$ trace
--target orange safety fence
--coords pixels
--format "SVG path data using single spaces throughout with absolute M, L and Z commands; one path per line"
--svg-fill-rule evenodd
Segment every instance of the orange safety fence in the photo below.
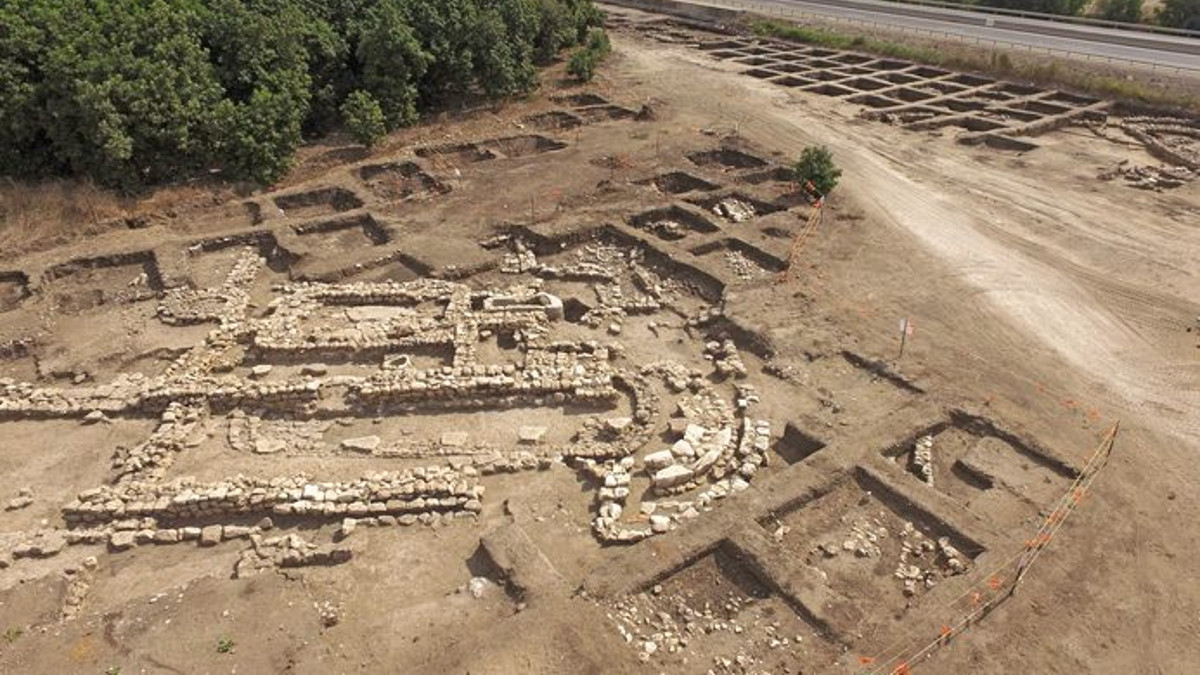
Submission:
M 1032 537 L 1026 540 L 1020 550 L 983 574 L 961 594 L 946 604 L 958 612 L 954 619 L 942 625 L 936 636 L 923 638 L 907 635 L 892 646 L 873 656 L 863 656 L 858 659 L 864 675 L 908 675 L 915 666 L 929 657 L 1013 595 L 1033 564 L 1040 556 L 1084 498 L 1100 471 L 1107 465 L 1119 427 L 1118 421 L 1106 433 L 1070 486 Z

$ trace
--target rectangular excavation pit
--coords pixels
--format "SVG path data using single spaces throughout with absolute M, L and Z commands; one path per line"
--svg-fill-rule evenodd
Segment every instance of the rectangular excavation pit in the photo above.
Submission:
M 417 148 L 414 152 L 418 157 L 429 159 L 435 162 L 447 162 L 452 165 L 475 163 L 495 159 L 496 153 L 481 147 L 475 143 L 450 143 L 440 145 Z
M 603 97 L 593 93 L 577 93 L 575 94 L 570 94 L 554 96 L 550 99 L 556 102 L 567 104 L 574 107 L 583 107 L 601 105 L 608 105 L 610 102 Z
M 888 59 L 879 59 L 869 63 L 868 66 L 876 70 L 889 71 L 896 71 L 906 69 L 914 65 L 910 62 Z
M 960 113 L 965 112 L 973 112 L 980 111 L 987 107 L 987 104 L 980 102 L 961 99 L 948 99 L 937 103 L 936 105 L 943 107 L 951 111 Z
M 516 158 L 560 150 L 567 147 L 566 143 L 538 135 L 531 134 L 508 137 L 486 141 L 482 144 L 484 148 L 496 151 L 508 158 Z
M 1045 90 L 1038 87 L 1029 85 L 1025 85 L 1009 82 L 1001 82 L 997 88 L 998 90 L 1015 96 L 1022 97 L 1034 95 Z
M 856 93 L 855 90 L 844 87 L 836 84 L 826 83 L 821 83 L 806 88 L 803 90 L 810 92 L 828 96 L 842 97 Z
M 693 254 L 702 257 L 719 252 L 724 255 L 726 264 L 734 275 L 744 281 L 759 279 L 782 272 L 786 267 L 785 261 L 739 239 L 729 238 L 701 245 L 690 250 Z
M 576 111 L 586 122 L 600 122 L 608 120 L 624 120 L 636 117 L 636 113 L 630 109 L 615 105 L 601 105 L 597 106 L 578 108 Z
M 990 88 L 973 93 L 970 98 L 977 100 L 982 100 L 992 102 L 1000 102 L 1012 100 L 1013 96 L 1009 94 L 999 91 L 994 88 Z
M 866 68 L 851 66 L 836 68 L 835 71 L 846 76 L 860 76 L 873 74 L 875 71 L 869 68 Z
M 949 78 L 949 81 L 964 85 L 970 88 L 979 87 L 990 84 L 993 84 L 997 81 L 991 78 L 977 76 L 963 73 L 964 74 L 958 74 L 953 77 Z
M 834 61 L 816 58 L 808 60 L 807 64 L 810 68 L 826 70 L 833 70 L 842 67 L 842 64 Z
M 873 91 L 891 86 L 888 83 L 864 77 L 842 81 L 841 84 L 862 91 Z
M 631 217 L 629 221 L 631 226 L 653 233 L 661 239 L 669 241 L 684 239 L 690 232 L 711 233 L 719 232 L 720 228 L 700 215 L 676 205 L 652 210 Z
M 364 166 L 359 171 L 360 177 L 375 194 L 384 200 L 395 201 L 430 195 L 446 194 L 451 191 L 451 187 L 425 172 L 416 162 L 404 161 Z
M 827 627 L 810 615 L 810 611 L 777 585 L 791 582 L 790 578 L 772 578 L 773 574 L 786 575 L 789 570 L 772 568 L 776 562 L 763 559 L 727 540 L 720 540 L 654 578 L 652 582 L 620 602 L 631 610 L 613 615 L 615 620 L 630 637 L 633 650 L 660 631 L 658 653 L 648 664 L 658 670 L 683 664 L 682 672 L 692 672 L 686 663 L 704 664 L 719 661 L 744 650 L 748 642 L 774 640 L 781 648 L 756 652 L 754 672 L 773 673 L 827 672 L 843 649 L 827 636 Z M 686 647 L 682 648 L 663 638 L 661 632 L 688 637 Z M 646 627 L 638 617 L 651 617 L 660 628 Z M 802 642 L 790 642 L 800 635 Z
M 744 53 L 750 55 L 763 55 L 776 53 L 774 49 L 757 46 L 749 46 L 740 50 Z
M 903 73 L 895 72 L 886 72 L 884 73 L 878 73 L 874 76 L 878 79 L 886 81 L 895 84 L 907 84 L 919 80 L 920 78 Z
M 251 247 L 257 249 L 259 255 L 267 261 L 267 266 L 273 271 L 279 273 L 286 272 L 298 259 L 297 255 L 280 245 L 275 235 L 269 232 L 249 232 L 216 237 L 193 242 L 188 246 L 189 254 L 196 251 L 202 254 L 212 253 L 240 247 Z
M 293 225 L 293 229 L 297 235 L 309 237 L 319 237 L 336 249 L 349 248 L 362 244 L 360 237 L 364 237 L 373 245 L 382 245 L 391 240 L 390 234 L 369 214 L 364 213 L 350 217 Z
M 872 94 L 862 94 L 850 97 L 846 101 L 853 103 L 873 108 L 890 108 L 901 104 L 894 100 L 885 97 Z
M 748 56 L 732 60 L 735 61 L 733 62 L 749 66 L 762 66 L 775 63 L 773 59 L 760 56 Z
M 689 161 L 698 166 L 706 166 L 717 165 L 732 169 L 742 169 L 759 168 L 767 166 L 767 161 L 731 148 L 722 148 L 713 150 L 692 152 L 686 155 Z
M 773 83 L 790 88 L 808 86 L 816 83 L 812 80 L 794 75 L 786 75 L 774 80 Z
M 1067 106 L 1056 105 L 1042 101 L 1026 101 L 1010 106 L 1010 108 L 1031 111 L 1043 115 L 1058 115 L 1068 112 L 1071 108 Z
M 5 312 L 15 309 L 21 301 L 30 295 L 28 277 L 24 272 L 16 271 L 0 271 L 0 312 Z
M 781 73 L 803 73 L 809 71 L 810 69 L 806 64 L 800 63 L 782 63 L 782 62 L 772 66 L 772 69 Z
M 771 182 L 790 183 L 795 182 L 795 177 L 794 172 L 790 168 L 782 166 L 778 166 L 767 170 L 742 176 L 739 180 L 742 182 L 754 185 L 758 185 Z
M 759 79 L 767 79 L 780 76 L 782 73 L 766 69 L 757 68 L 744 71 L 742 74 Z
M 950 71 L 924 66 L 917 66 L 905 71 L 920 78 L 927 79 L 937 78 L 951 74 Z
M 843 53 L 831 57 L 831 60 L 850 65 L 858 65 L 870 62 L 875 60 L 875 57 L 852 53 Z
M 709 52 L 709 56 L 722 60 L 727 60 L 745 57 L 748 56 L 745 52 L 738 50 L 718 50 Z
M 58 310 L 69 313 L 82 311 L 103 305 L 142 301 L 157 296 L 164 286 L 154 251 L 144 250 L 71 260 L 48 269 L 45 275 L 48 289 Z
M 805 77 L 811 80 L 820 82 L 837 81 L 844 80 L 847 76 L 836 72 L 832 72 L 828 70 L 813 70 L 803 73 Z
M 757 217 L 774 213 L 783 209 L 778 206 L 758 200 L 740 193 L 729 194 L 688 199 L 688 201 L 719 217 L 724 221 L 735 224 L 745 222 Z
M 923 101 L 934 97 L 934 95 L 926 92 L 904 87 L 890 91 L 888 95 L 909 103 L 913 103 Z
M 560 110 L 554 110 L 527 116 L 522 119 L 522 123 L 535 129 L 546 131 L 567 130 L 577 128 L 584 123 L 582 119 L 568 112 Z
M 696 191 L 711 191 L 716 189 L 720 186 L 681 171 L 676 171 L 662 174 L 643 183 L 652 185 L 662 192 L 669 194 L 679 194 Z
M 293 194 L 281 195 L 274 197 L 274 202 L 288 217 L 301 218 L 333 212 L 341 212 L 361 207 L 364 203 L 352 192 L 344 188 L 336 187 L 327 187 Z
M 992 421 L 960 411 L 952 411 L 947 420 L 920 431 L 883 449 L 880 454 L 898 465 L 917 482 L 942 492 L 1000 526 L 1014 525 L 1051 506 L 1062 496 L 1073 478 L 1073 473 L 1034 444 L 1002 429 Z M 933 439 L 928 451 L 931 483 L 922 476 L 923 461 L 918 461 L 915 448 L 925 438 Z
M 852 473 L 813 498 L 796 500 L 780 511 L 760 519 L 758 524 L 778 542 L 781 558 L 802 561 L 822 572 L 829 588 L 868 615 L 868 621 L 901 621 L 911 601 L 904 582 L 896 573 L 912 564 L 919 568 L 918 582 L 912 585 L 911 594 L 920 597 L 931 590 L 923 581 L 927 573 L 936 584 L 956 575 L 953 565 L 939 550 L 938 540 L 943 538 L 958 551 L 958 559 L 969 573 L 973 561 L 986 550 L 980 543 L 973 541 L 937 515 L 910 501 L 869 472 L 857 467 Z
M 811 48 L 807 53 L 807 55 L 815 58 L 826 58 L 835 56 L 845 53 L 840 51 L 818 48 Z
M 806 432 L 794 422 L 789 421 L 785 425 L 782 436 L 772 445 L 772 450 L 784 461 L 790 465 L 801 462 L 817 453 L 827 445 L 824 441 Z

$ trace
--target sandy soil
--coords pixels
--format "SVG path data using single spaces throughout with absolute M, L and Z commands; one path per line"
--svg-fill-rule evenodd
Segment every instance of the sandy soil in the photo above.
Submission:
M 1146 193 L 1096 175 L 1121 160 L 1153 161 L 1141 147 L 1111 130 L 1100 135 L 1080 126 L 1037 137 L 1039 149 L 1018 153 L 958 145 L 940 133 L 917 133 L 858 118 L 859 107 L 812 94 L 794 93 L 738 74 L 735 68 L 687 45 L 659 43 L 627 27 L 614 33 L 615 54 L 588 91 L 633 111 L 647 105 L 652 121 L 607 120 L 570 129 L 538 130 L 568 146 L 553 152 L 473 164 L 442 155 L 421 165 L 452 189 L 396 200 L 414 186 L 397 178 L 362 180 L 359 168 L 412 157 L 413 147 L 507 136 L 530 114 L 570 109 L 552 72 L 540 95 L 497 109 L 446 116 L 395 135 L 370 155 L 332 139 L 305 149 L 296 171 L 277 191 L 250 195 L 264 222 L 225 192 L 157 216 L 144 229 L 100 229 L 88 239 L 0 252 L 0 270 L 31 271 L 42 282 L 33 297 L 10 289 L 12 310 L 0 312 L 0 341 L 36 337 L 35 357 L 0 358 L 0 376 L 71 387 L 72 377 L 108 382 L 123 372 L 158 373 L 205 332 L 163 328 L 133 279 L 138 264 L 48 278 L 37 273 L 61 262 L 112 250 L 153 250 L 167 285 L 223 279 L 234 258 L 182 254 L 194 239 L 248 230 L 279 232 L 298 257 L 263 272 L 252 294 L 262 308 L 285 278 L 414 279 L 427 271 L 469 268 L 496 258 L 474 243 L 534 212 L 533 230 L 557 234 L 597 223 L 632 223 L 631 215 L 682 200 L 642 184 L 670 170 L 684 172 L 757 197 L 787 186 L 750 186 L 745 171 L 698 165 L 685 157 L 727 142 L 771 164 L 786 164 L 808 144 L 827 144 L 846 173 L 788 283 L 773 283 L 774 272 L 699 244 L 737 238 L 748 250 L 783 258 L 808 211 L 783 210 L 745 228 L 725 223 L 717 234 L 687 233 L 681 241 L 621 224 L 685 265 L 722 275 L 729 319 L 772 344 L 773 355 L 751 353 L 750 341 L 738 340 L 763 402 L 754 414 L 772 420 L 776 461 L 748 493 L 691 523 L 631 547 L 601 546 L 588 530 L 596 507 L 589 482 L 570 468 L 496 477 L 478 519 L 445 527 L 362 528 L 346 541 L 355 557 L 348 563 L 230 579 L 240 548 L 234 541 L 201 550 L 191 546 L 141 546 L 123 553 L 72 545 L 50 559 L 15 560 L 0 570 L 0 672 L 870 672 L 866 658 L 954 617 L 954 580 L 907 599 L 891 577 L 897 540 L 863 563 L 846 554 L 826 561 L 813 545 L 837 543 L 860 521 L 897 531 L 907 521 L 932 531 L 985 533 L 981 567 L 1017 548 L 1070 481 L 1043 458 L 1014 452 L 1005 471 L 1017 488 L 983 491 L 968 478 L 948 476 L 929 499 L 937 513 L 924 517 L 873 486 L 859 465 L 916 494 L 921 486 L 885 449 L 902 445 L 912 421 L 962 408 L 1016 429 L 1048 456 L 1078 467 L 1113 420 L 1122 420 L 1111 464 L 1016 595 L 923 665 L 925 672 L 1185 673 L 1200 659 L 1200 185 Z M 114 447 L 137 444 L 151 420 L 129 419 L 101 428 L 69 420 L 0 421 L 1 502 L 31 486 L 33 506 L 0 513 L 0 544 L 59 521 L 58 508 L 80 490 L 102 482 Z M 362 470 L 364 459 L 331 456 L 240 457 L 224 445 L 217 423 L 192 455 L 183 455 L 177 471 L 214 479 L 236 471 L 269 475 L 279 467 L 347 478 Z M 277 213 L 273 196 L 332 185 L 362 200 L 373 221 L 319 234 L 287 235 L 304 215 Z M 703 366 L 696 336 L 672 316 L 666 328 L 630 317 L 620 337 L 645 361 L 675 358 Z M 650 656 L 618 626 L 636 630 L 638 613 L 670 615 L 664 621 L 711 612 L 687 649 Z M 472 425 L 471 415 L 377 421 L 365 416 L 334 429 L 332 439 L 374 430 L 435 439 L 445 425 Z M 827 578 L 834 639 L 796 606 L 793 580 Z M 936 431 L 940 472 L 967 455 L 979 438 L 954 425 Z M 535 418 L 518 411 L 477 413 L 481 434 L 500 437 Z M 480 539 L 540 554 L 504 573 Z M 843 351 L 878 360 L 912 391 L 842 357 Z M 786 421 L 823 441 L 798 453 L 784 432 Z M 336 523 L 296 523 L 291 531 L 328 539 Z M 475 288 L 507 283 L 493 268 L 466 277 Z M 687 293 L 679 303 L 685 317 L 714 303 Z M 898 321 L 909 318 L 916 330 L 898 359 Z M 393 261 L 356 269 L 383 249 L 404 253 Z M 337 204 L 307 206 L 317 219 L 340 217 Z M 554 410 L 554 434 L 575 421 L 566 409 Z M 471 577 L 492 579 L 479 599 L 467 591 Z M 554 292 L 591 301 L 584 289 L 561 283 Z M 358 374 L 362 363 L 331 366 L 331 374 Z M 572 251 L 547 256 L 554 264 L 570 264 Z M 575 325 L 579 335 L 616 339 Z

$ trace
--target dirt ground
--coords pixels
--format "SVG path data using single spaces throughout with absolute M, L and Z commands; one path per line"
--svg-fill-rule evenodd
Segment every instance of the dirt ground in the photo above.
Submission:
M 1200 183 L 1155 192 L 1099 176 L 1119 163 L 1160 164 L 1112 118 L 1104 128 L 1075 123 L 1028 139 L 1037 147 L 1020 151 L 957 143 L 946 128 L 920 132 L 860 117 L 861 105 L 756 79 L 694 45 L 725 38 L 672 27 L 669 41 L 652 15 L 614 10 L 613 54 L 594 84 L 578 88 L 548 71 L 541 92 L 523 101 L 431 119 L 367 152 L 333 138 L 304 148 L 292 176 L 273 190 L 238 195 L 223 187 L 128 221 L 83 222 L 87 237 L 56 230 L 50 243 L 4 231 L 0 262 L 0 464 L 0 673 L 238 673 L 881 672 L 891 654 L 926 643 L 966 613 L 960 601 L 1035 534 L 1114 421 L 1121 420 L 1110 461 L 1013 596 L 916 668 L 927 672 L 1188 673 L 1200 659 L 1199 506 L 1200 382 Z M 440 331 L 458 299 L 428 314 L 399 300 L 305 304 L 304 288 L 417 289 L 425 278 L 472 300 L 525 296 L 528 284 L 563 300 L 563 319 L 533 324 L 589 355 L 603 346 L 631 389 L 602 404 L 579 393 L 511 406 L 370 406 L 342 391 L 387 378 L 394 349 L 338 350 L 337 334 L 425 316 L 424 331 Z M 461 471 L 495 449 L 528 451 L 538 468 L 460 477 L 485 487 L 478 504 L 402 526 L 387 518 L 273 514 L 268 526 L 252 511 L 125 525 L 133 511 L 84 527 L 66 516 L 88 490 L 168 489 L 300 475 L 340 485 L 437 465 Z M 94 408 L 45 401 L 98 401 L 96 390 L 126 391 L 131 376 L 170 387 L 202 356 L 195 382 L 268 388 L 317 382 L 323 393 L 303 406 L 268 398 L 229 406 L 210 391 L 170 399 L 203 412 L 168 462 L 128 468 L 167 412 L 115 405 L 98 424 L 84 417 Z M 646 458 L 720 417 L 749 446 L 759 419 L 767 436 L 758 469 L 660 490 Z M 784 282 L 779 278 L 813 210 L 779 171 L 811 144 L 826 144 L 845 173 Z M 524 373 L 539 340 L 502 327 L 472 335 L 470 364 Z M 246 569 L 240 562 L 278 536 L 299 536 L 335 553 L 318 563 Z M 636 418 L 651 410 L 628 454 L 590 462 L 580 448 L 605 420 Z M 214 304 L 253 330 L 223 343 L 212 320 L 173 326 L 161 307 L 204 313 Z M 458 352 L 413 347 L 403 368 L 444 372 L 467 357 Z M 159 535 L 218 523 L 225 528 L 212 547 Z M 273 342 L 334 340 L 320 356 L 291 357 Z M 932 483 L 921 480 L 914 447 L 932 441 Z M 899 356 L 901 320 L 914 327 Z M 626 475 L 628 497 L 610 496 Z M 265 443 L 248 450 L 240 432 Z M 353 450 L 364 437 L 383 447 Z

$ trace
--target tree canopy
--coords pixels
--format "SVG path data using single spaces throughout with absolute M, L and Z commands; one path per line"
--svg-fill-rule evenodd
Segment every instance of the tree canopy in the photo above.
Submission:
M 323 133 L 343 120 L 353 120 L 360 138 L 377 140 L 381 115 L 384 131 L 414 123 L 422 110 L 471 96 L 502 97 L 524 93 L 538 86 L 535 65 L 555 59 L 562 49 L 581 42 L 602 17 L 590 0 L 141 0 L 26 0 L 0 4 L 0 172 L 17 177 L 83 174 L 107 185 L 130 188 L 218 169 L 229 178 L 270 182 L 285 173 L 304 134 Z

